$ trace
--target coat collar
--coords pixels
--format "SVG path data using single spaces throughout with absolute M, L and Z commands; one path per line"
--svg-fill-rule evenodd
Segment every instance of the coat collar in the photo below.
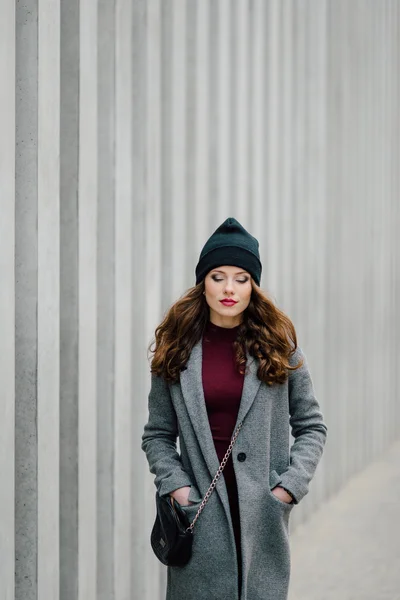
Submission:
M 202 337 L 193 348 L 185 369 L 181 372 L 180 383 L 182 392 L 191 422 L 212 478 L 217 471 L 219 464 L 209 423 L 203 390 L 202 379 Z M 258 360 L 251 357 L 247 351 L 247 362 L 240 406 L 238 413 L 235 429 L 239 422 L 243 421 L 253 403 L 261 383 L 257 376 Z M 228 499 L 224 492 L 221 493 L 222 488 L 218 483 L 217 488 L 227 508 Z

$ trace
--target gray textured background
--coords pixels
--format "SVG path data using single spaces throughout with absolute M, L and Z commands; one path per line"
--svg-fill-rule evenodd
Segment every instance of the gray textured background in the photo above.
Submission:
M 0 600 L 109 600 L 153 600 L 163 597 L 165 573 L 150 552 L 149 535 L 154 515 L 154 485 L 139 445 L 146 416 L 149 373 L 145 349 L 163 313 L 194 281 L 194 268 L 204 241 L 226 217 L 234 216 L 259 238 L 263 265 L 262 285 L 293 320 L 310 365 L 317 394 L 330 431 L 326 451 L 310 493 L 295 513 L 293 526 L 305 522 L 312 513 L 399 436 L 400 414 L 398 390 L 400 276 L 399 138 L 400 4 L 395 0 L 197 0 L 17 0 L 2 0 L 0 26 L 0 377 L 1 391 L 0 414 Z

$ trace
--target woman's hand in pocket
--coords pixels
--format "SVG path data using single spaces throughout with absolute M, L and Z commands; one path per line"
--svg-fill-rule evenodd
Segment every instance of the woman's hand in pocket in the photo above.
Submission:
M 190 490 L 190 486 L 186 486 L 175 490 L 170 494 L 172 498 L 178 502 L 181 506 L 187 506 L 193 504 L 193 502 L 189 501 L 188 498 Z
M 271 490 L 274 495 L 280 500 L 283 502 L 288 503 L 292 503 L 293 501 L 292 497 L 282 487 L 278 486 L 276 486 Z

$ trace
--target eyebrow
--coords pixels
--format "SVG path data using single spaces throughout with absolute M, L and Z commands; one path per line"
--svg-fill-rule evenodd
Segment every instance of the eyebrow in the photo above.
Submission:
M 235 272 L 235 275 L 242 274 L 247 274 L 247 272 L 245 271 L 238 271 L 240 272 Z M 226 274 L 226 272 L 222 270 L 214 270 L 211 272 L 216 272 Z

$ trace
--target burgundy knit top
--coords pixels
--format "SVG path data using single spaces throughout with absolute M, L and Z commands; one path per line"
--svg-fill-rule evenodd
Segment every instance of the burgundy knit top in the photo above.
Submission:
M 235 427 L 243 389 L 244 375 L 240 375 L 235 368 L 233 343 L 237 336 L 239 325 L 232 328 L 226 328 L 215 325 L 209 321 L 204 332 L 202 347 L 203 354 L 202 371 L 202 378 L 205 401 L 212 435 L 220 463 L 228 447 Z M 238 499 L 236 482 L 231 453 L 223 472 L 228 494 L 237 548 L 240 553 L 240 527 Z

